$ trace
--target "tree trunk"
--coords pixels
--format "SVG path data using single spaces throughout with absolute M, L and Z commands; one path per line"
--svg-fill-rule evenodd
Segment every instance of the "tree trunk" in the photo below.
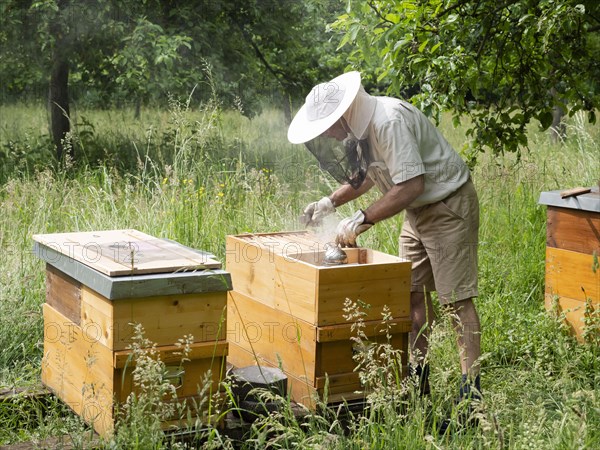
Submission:
M 141 98 L 139 97 L 137 97 L 135 103 L 134 119 L 137 120 L 139 120 L 141 115 Z
M 291 101 L 290 96 L 288 93 L 284 92 L 282 94 L 283 102 L 282 100 L 284 114 L 285 118 L 285 121 L 288 126 L 290 125 L 292 120 Z
M 561 143 L 566 140 L 567 134 L 566 125 L 563 120 L 565 113 L 564 109 L 558 104 L 560 100 L 557 90 L 555 88 L 551 88 L 550 93 L 554 99 L 556 103 L 552 110 L 553 121 L 549 131 L 550 131 L 551 138 L 554 143 Z
M 68 42 L 61 16 L 67 6 L 67 0 L 57 0 L 58 12 L 49 25 L 49 30 L 53 37 L 54 41 L 52 56 L 52 64 L 49 83 L 49 88 L 48 105 L 50 112 L 50 130 L 55 147 L 57 159 L 60 163 L 63 159 L 66 146 L 71 157 L 75 158 L 73 145 L 65 146 L 65 138 L 70 131 L 69 102 L 68 88 L 69 70 L 69 49 Z
M 69 68 L 67 61 L 62 57 L 60 49 L 56 49 L 54 53 L 54 59 L 51 74 L 49 88 L 49 103 L 51 123 L 51 132 L 56 151 L 57 160 L 61 161 L 64 155 L 65 148 L 64 144 L 65 137 L 70 130 L 68 87 Z M 72 145 L 69 148 L 70 156 L 74 158 Z
M 552 124 L 550 128 L 551 138 L 554 143 L 561 143 L 565 141 L 567 136 L 566 129 L 566 125 L 563 120 L 565 113 L 563 108 L 559 106 L 554 106 L 552 112 L 553 119 Z

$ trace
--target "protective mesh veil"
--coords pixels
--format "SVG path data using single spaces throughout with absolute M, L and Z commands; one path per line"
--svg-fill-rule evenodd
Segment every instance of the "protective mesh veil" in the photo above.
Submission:
M 347 183 L 351 185 L 354 189 L 358 189 L 365 179 L 371 160 L 369 148 L 367 140 L 359 140 L 353 136 L 349 136 L 343 141 L 337 141 L 336 139 L 320 136 L 305 143 L 309 151 L 316 157 L 319 162 L 321 169 L 326 171 L 337 181 L 342 184 Z

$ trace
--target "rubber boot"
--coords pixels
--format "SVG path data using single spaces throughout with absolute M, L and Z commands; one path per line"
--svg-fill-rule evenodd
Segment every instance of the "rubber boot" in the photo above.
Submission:
M 411 370 L 410 372 L 411 376 L 416 376 L 418 379 L 419 394 L 421 397 L 430 395 L 430 388 L 429 379 L 430 369 L 429 364 L 423 365 L 419 364 L 415 366 L 411 366 Z
M 462 374 L 459 390 L 459 395 L 454 401 L 454 406 L 460 410 L 455 426 L 460 428 L 467 427 L 473 427 L 478 425 L 478 420 L 472 417 L 473 407 L 471 401 L 475 400 L 479 401 L 481 398 L 480 375 L 478 375 L 473 379 L 469 379 L 468 374 Z M 437 432 L 441 435 L 445 434 L 451 427 L 452 420 L 448 419 L 444 419 L 440 424 Z M 465 404 L 461 405 L 464 400 Z
M 477 400 L 481 400 L 480 374 L 478 374 L 473 380 L 469 379 L 468 374 L 462 374 L 461 382 L 459 390 L 459 396 L 456 403 L 459 403 L 464 400 L 468 399 Z

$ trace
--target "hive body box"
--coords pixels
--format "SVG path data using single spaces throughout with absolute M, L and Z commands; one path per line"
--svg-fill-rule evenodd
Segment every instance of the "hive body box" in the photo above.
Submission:
M 409 312 L 411 263 L 399 258 L 369 249 L 347 249 L 348 265 L 327 267 L 322 265 L 325 250 L 324 243 L 307 231 L 269 234 L 228 236 L 226 266 L 232 277 L 233 289 L 228 296 L 228 322 L 229 362 L 235 366 L 261 364 L 282 368 L 288 377 L 292 400 L 307 406 L 314 406 L 315 396 L 322 395 L 328 382 L 328 402 L 347 400 L 362 396 L 358 375 L 354 370 L 357 363 L 352 359 L 355 352 L 352 324 L 344 318 L 344 300 L 361 301 L 371 306 L 364 310 L 365 331 L 370 340 L 381 341 L 385 339 L 386 324 L 382 322 L 382 314 L 387 307 L 391 320 L 386 323 L 390 326 L 393 347 L 406 351 L 410 327 Z
M 46 263 L 46 302 L 43 306 L 44 320 L 44 357 L 42 363 L 42 381 L 100 434 L 105 434 L 113 429 L 116 416 L 116 404 L 124 402 L 133 389 L 132 371 L 135 366 L 129 348 L 134 338 L 134 324 L 142 324 L 145 337 L 157 345 L 157 353 L 165 364 L 170 381 L 176 388 L 178 401 L 196 397 L 208 369 L 212 374 L 212 390 L 216 390 L 224 372 L 224 361 L 228 348 L 225 338 L 226 320 L 225 311 L 227 291 L 232 287 L 230 277 L 210 255 L 192 250 L 175 243 L 154 238 L 134 230 L 114 230 L 94 233 L 71 233 L 34 236 L 34 250 Z M 187 360 L 182 364 L 182 349 L 176 343 L 186 335 L 193 335 Z
M 590 307 L 598 311 L 600 307 L 600 267 L 597 262 L 600 257 L 600 195 L 597 188 L 587 194 L 569 198 L 561 198 L 560 191 L 543 192 L 538 203 L 547 205 L 547 230 L 545 292 L 545 306 L 550 311 L 556 303 L 560 311 L 565 314 L 565 320 L 579 340 L 583 339 L 586 316 L 586 300 L 588 304 L 588 313 L 591 313 Z

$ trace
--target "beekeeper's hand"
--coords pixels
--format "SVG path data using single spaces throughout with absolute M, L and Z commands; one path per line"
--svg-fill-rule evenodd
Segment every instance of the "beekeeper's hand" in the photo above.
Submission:
M 358 210 L 354 215 L 341 221 L 338 225 L 336 231 L 336 243 L 342 247 L 356 247 L 356 238 L 362 233 L 366 231 L 373 226 L 373 223 L 366 222 L 365 216 L 363 210 Z
M 328 197 L 324 197 L 318 201 L 310 203 L 304 210 L 302 215 L 300 216 L 299 221 L 306 226 L 319 226 L 324 218 L 332 213 L 336 210 L 330 198 Z

